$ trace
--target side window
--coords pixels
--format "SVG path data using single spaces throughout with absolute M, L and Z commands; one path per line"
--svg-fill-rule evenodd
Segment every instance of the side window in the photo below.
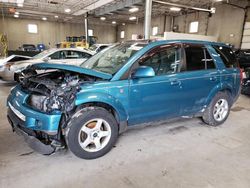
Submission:
M 81 58 L 81 52 L 68 50 L 69 51 L 65 51 L 66 53 L 66 59 L 77 59 Z
M 49 56 L 52 60 L 63 59 L 61 57 L 63 56 L 60 54 L 64 52 L 62 51 L 58 51 L 54 53 Z
M 146 59 L 144 55 L 144 57 L 143 60 L 139 62 L 139 65 L 142 66 L 149 66 L 153 68 L 155 72 L 155 74 L 159 76 L 162 75 L 172 74 L 177 72 L 180 64 L 180 56 L 181 48 L 180 48 L 176 46 L 169 46 L 167 47 L 161 47 L 153 52 L 148 52 L 150 53 L 146 54 Z
M 108 47 L 106 46 L 100 46 L 100 51 L 101 51 L 106 48 Z
M 65 51 L 65 55 L 66 53 L 65 58 L 68 59 L 78 59 L 85 58 L 89 58 L 92 56 L 90 54 L 78 51 L 74 51 L 68 50 L 69 51 Z
M 238 63 L 236 57 L 234 53 L 231 49 L 230 47 L 222 46 L 213 46 L 213 47 L 220 56 L 226 67 L 227 68 L 236 68 Z
M 215 67 L 214 61 L 213 60 L 207 50 L 204 46 L 189 46 L 185 47 L 186 59 L 186 71 L 194 71 L 210 69 L 214 69 Z
M 87 54 L 89 53 L 80 52 L 80 58 L 89 58 L 93 55 Z

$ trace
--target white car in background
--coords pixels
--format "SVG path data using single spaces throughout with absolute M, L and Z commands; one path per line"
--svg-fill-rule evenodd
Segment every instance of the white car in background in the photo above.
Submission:
M 12 55 L 6 58 L 0 58 L 0 67 L 6 64 L 7 63 L 15 62 L 18 61 L 22 61 L 31 59 L 32 58 L 28 56 L 16 55 Z
M 78 66 L 91 57 L 94 53 L 91 52 L 87 50 L 83 50 L 74 48 L 61 48 L 55 49 L 57 48 L 51 48 L 53 49 L 46 50 L 27 60 L 21 61 L 10 62 L 3 64 L 5 65 L 0 66 L 0 78 L 1 80 L 6 82 L 10 82 L 14 81 L 14 72 L 21 70 L 32 64 L 41 63 L 50 63 L 67 64 L 74 65 Z
M 108 47 L 112 46 L 114 44 L 94 44 L 90 47 L 88 48 L 90 49 L 87 49 L 93 53 L 97 53 Z

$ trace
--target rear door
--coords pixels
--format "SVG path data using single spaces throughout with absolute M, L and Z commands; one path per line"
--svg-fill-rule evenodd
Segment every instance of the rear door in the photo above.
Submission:
M 228 87 L 231 87 L 233 92 L 233 96 L 237 96 L 240 89 L 240 71 L 238 67 L 238 62 L 236 57 L 234 53 L 229 46 L 218 46 L 214 45 L 213 47 L 218 54 L 219 54 L 220 58 L 224 65 L 221 71 L 221 80 L 223 84 L 226 84 L 230 86 Z
M 217 69 L 213 59 L 205 45 L 189 44 L 184 44 L 185 56 L 185 65 L 181 71 L 182 93 L 182 106 L 181 115 L 190 115 L 198 112 L 202 110 L 206 104 L 206 101 L 208 97 L 210 92 L 220 83 L 220 73 Z

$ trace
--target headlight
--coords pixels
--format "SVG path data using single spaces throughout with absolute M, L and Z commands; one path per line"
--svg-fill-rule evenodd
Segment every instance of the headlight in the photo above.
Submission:
M 35 95 L 33 94 L 29 96 L 27 100 L 27 104 L 34 108 L 39 110 L 42 111 L 46 110 L 46 108 L 44 108 L 44 102 L 46 98 L 46 96 L 39 95 Z
M 62 108 L 61 104 L 63 104 L 62 98 L 56 97 L 49 97 L 41 95 L 37 95 L 33 94 L 29 96 L 27 100 L 27 104 L 34 108 L 44 112 L 50 112 L 54 110 L 60 110 Z

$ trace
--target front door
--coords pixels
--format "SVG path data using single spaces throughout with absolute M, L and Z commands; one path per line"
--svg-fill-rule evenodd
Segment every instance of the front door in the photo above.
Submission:
M 180 115 L 180 108 L 179 97 L 181 85 L 178 74 L 180 66 L 181 60 L 181 48 L 180 44 L 173 44 L 171 45 L 166 45 L 157 47 L 146 54 L 137 62 L 134 64 L 132 72 L 135 71 L 138 66 L 149 66 L 153 68 L 155 72 L 155 76 L 148 78 L 138 78 L 133 79 L 133 76 L 129 81 L 130 86 L 129 89 L 129 125 L 134 124 L 163 119 Z

